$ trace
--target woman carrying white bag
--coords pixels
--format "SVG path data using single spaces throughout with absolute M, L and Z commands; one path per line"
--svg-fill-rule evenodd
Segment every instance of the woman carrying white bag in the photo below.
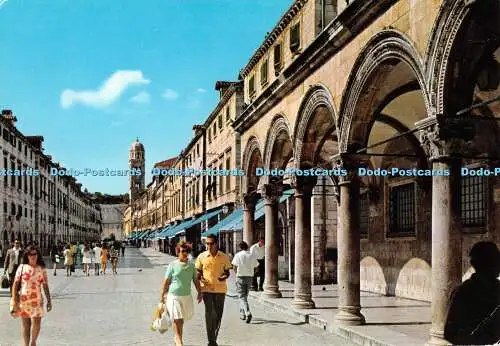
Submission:
M 162 287 L 160 299 L 160 304 L 165 304 L 166 308 L 174 329 L 176 346 L 183 346 L 183 329 L 184 321 L 192 318 L 194 312 L 193 301 L 191 293 L 191 282 L 193 282 L 198 293 L 197 298 L 199 304 L 202 300 L 201 289 L 194 264 L 190 261 L 188 256 L 191 252 L 191 245 L 181 240 L 176 247 L 176 252 L 179 258 L 168 265 Z M 165 294 L 167 294 L 166 303 L 165 300 Z

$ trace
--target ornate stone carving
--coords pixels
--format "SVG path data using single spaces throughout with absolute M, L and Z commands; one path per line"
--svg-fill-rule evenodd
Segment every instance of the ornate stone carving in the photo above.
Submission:
M 282 195 L 283 188 L 282 184 L 278 183 L 272 183 L 268 184 L 264 184 L 262 188 L 262 194 L 264 197 L 267 203 L 276 203 L 281 195 Z
M 344 184 L 349 183 L 358 176 L 357 171 L 359 167 L 367 166 L 367 162 L 357 157 L 352 154 L 342 153 L 343 154 L 338 154 L 332 157 L 332 165 L 334 169 L 339 169 L 343 170 L 344 175 L 338 176 L 338 184 L 340 185 Z
M 312 191 L 314 188 L 317 182 L 317 177 L 315 176 L 301 176 L 293 175 L 292 177 L 292 181 L 291 185 L 295 190 L 295 196 L 302 195 L 312 195 Z
M 429 118 L 415 124 L 421 129 L 420 135 L 420 139 L 422 146 L 430 161 L 448 160 L 459 155 L 465 147 L 465 142 L 463 139 L 455 137 L 447 136 L 446 133 L 451 132 L 447 129 L 452 125 L 444 120 L 438 121 L 437 118 Z
M 245 210 L 250 210 L 254 209 L 257 202 L 260 197 L 261 196 L 257 193 L 255 192 L 251 192 L 243 195 L 243 199 L 244 205 Z

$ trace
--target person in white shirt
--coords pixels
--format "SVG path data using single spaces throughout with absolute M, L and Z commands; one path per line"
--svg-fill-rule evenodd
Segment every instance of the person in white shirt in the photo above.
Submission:
M 263 291 L 264 278 L 265 274 L 265 259 L 264 261 L 265 253 L 264 239 L 262 236 L 257 243 L 251 246 L 250 252 L 257 260 L 259 264 L 258 270 L 255 274 L 253 278 L 253 282 L 252 289 L 256 291 Z M 259 278 L 259 283 L 257 283 L 257 278 Z
M 246 321 L 246 323 L 250 323 L 252 316 L 248 303 L 248 295 L 252 282 L 254 276 L 255 270 L 259 265 L 259 263 L 255 257 L 248 250 L 248 244 L 245 242 L 241 242 L 239 246 L 241 250 L 234 257 L 232 261 L 233 268 L 236 273 L 236 285 L 240 301 L 240 311 L 241 319 Z
M 94 263 L 95 275 L 97 276 L 99 275 L 101 258 L 101 248 L 99 243 L 96 243 L 94 249 L 93 247 L 94 257 Z

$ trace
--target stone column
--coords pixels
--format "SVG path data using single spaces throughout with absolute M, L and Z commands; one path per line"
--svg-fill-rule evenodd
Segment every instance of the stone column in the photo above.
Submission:
M 360 208 L 359 197 L 360 190 L 359 183 L 359 178 L 356 171 L 360 164 L 352 157 L 345 154 L 341 154 L 334 157 L 334 165 L 347 170 L 347 175 L 338 177 L 339 181 L 340 192 L 338 215 L 339 223 L 337 229 L 338 262 L 337 266 L 338 272 L 338 289 L 339 299 L 338 312 L 335 317 L 336 323 L 347 325 L 360 325 L 365 323 L 365 317 L 361 314 L 360 297 L 360 251 L 359 212 Z
M 282 188 L 281 184 L 274 184 L 265 184 L 263 187 L 263 193 L 265 201 L 265 270 L 264 295 L 270 298 L 281 298 L 282 295 L 279 289 L 278 278 L 278 270 L 277 227 L 278 199 L 282 192 Z
M 254 233 L 254 220 L 255 206 L 259 198 L 259 194 L 255 193 L 248 193 L 243 196 L 244 201 L 243 230 L 243 240 L 247 243 L 249 247 L 253 245 L 255 236 Z
M 295 189 L 295 268 L 294 297 L 293 306 L 300 309 L 310 309 L 315 307 L 315 303 L 312 299 L 311 286 L 312 282 L 311 277 L 311 202 L 312 190 L 316 184 L 317 178 L 313 177 L 293 176 L 293 185 Z
M 450 176 L 441 176 L 433 175 L 432 180 L 432 243 L 431 301 L 432 323 L 428 345 L 452 345 L 444 337 L 444 326 L 446 321 L 449 299 L 453 289 L 461 283 L 462 271 L 462 250 L 460 208 L 460 173 L 459 169 L 460 161 L 452 154 L 459 153 L 463 145 L 461 139 L 451 138 L 443 140 L 443 129 L 447 125 L 438 123 L 435 117 L 422 120 L 416 124 L 421 130 L 421 142 L 432 163 L 432 169 L 437 170 L 446 170 L 450 171 Z

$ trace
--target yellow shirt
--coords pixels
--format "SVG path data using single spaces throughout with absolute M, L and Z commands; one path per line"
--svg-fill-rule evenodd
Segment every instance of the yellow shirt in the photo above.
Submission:
M 195 265 L 197 270 L 201 270 L 203 274 L 203 278 L 200 282 L 202 292 L 213 293 L 227 293 L 227 287 L 226 280 L 220 281 L 217 279 L 223 275 L 225 271 L 233 268 L 227 255 L 220 251 L 217 252 L 216 256 L 212 256 L 209 251 L 205 251 L 197 257 Z

